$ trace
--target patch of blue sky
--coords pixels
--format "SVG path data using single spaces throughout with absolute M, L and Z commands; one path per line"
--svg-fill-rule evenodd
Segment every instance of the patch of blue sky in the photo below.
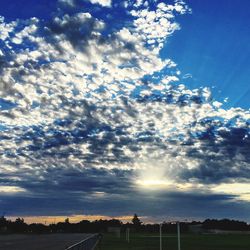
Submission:
M 57 5 L 57 1 L 45 0 L 40 0 L 35 2 L 35 4 L 34 5 L 34 0 L 19 0 L 17 1 L 1 1 L 0 10 L 0 15 L 4 16 L 7 21 L 10 21 L 18 19 L 16 18 L 23 19 L 28 19 L 32 17 L 37 17 L 42 19 L 47 20 L 51 18 L 51 13 L 55 12 L 56 10 Z
M 134 59 L 129 61 L 128 61 L 118 66 L 119 69 L 129 68 L 133 68 L 137 66 L 137 64 L 136 59 Z
M 17 104 L 10 101 L 6 100 L 2 98 L 0 98 L 0 110 L 9 110 L 14 108 L 18 105 Z
M 33 101 L 31 107 L 33 109 L 39 108 L 40 107 L 40 103 L 36 101 Z
M 5 125 L 0 123 L 0 131 L 5 131 L 10 129 L 11 128 Z M 3 137 L 1 135 L 0 139 L 3 139 L 5 138 L 1 138 Z
M 54 121 L 54 125 L 58 126 L 65 127 L 69 126 L 72 122 L 72 120 L 70 119 L 57 119 Z
M 42 65 L 47 65 L 47 64 L 59 62 L 60 63 L 65 63 L 69 62 L 67 60 L 59 59 L 50 59 L 38 58 L 38 60 L 37 64 L 41 66 Z
M 181 76 L 182 78 L 191 73 L 193 78 L 185 79 L 185 85 L 192 89 L 204 86 L 211 88 L 214 98 L 222 103 L 224 99 L 228 97 L 228 101 L 223 104 L 224 108 L 236 107 L 238 106 L 246 109 L 250 108 L 249 104 L 250 92 L 249 76 L 250 54 L 250 39 L 249 35 L 250 21 L 249 12 L 250 2 L 246 0 L 242 0 L 239 5 L 234 2 L 236 1 L 224 0 L 219 1 L 212 7 L 211 1 L 203 1 L 187 0 L 187 4 L 192 8 L 192 14 L 187 16 L 179 16 L 175 19 L 181 24 L 181 30 L 175 32 L 174 36 L 170 37 L 161 51 L 161 58 L 170 58 L 178 64 L 178 68 L 182 72 Z
M 103 85 L 101 85 L 101 86 L 94 90 L 94 92 L 99 93 L 104 93 L 105 92 L 107 88 Z

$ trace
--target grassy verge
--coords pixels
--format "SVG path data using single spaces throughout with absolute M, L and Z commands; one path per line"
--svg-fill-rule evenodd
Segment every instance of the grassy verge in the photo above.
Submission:
M 181 236 L 181 250 L 250 250 L 250 235 L 192 235 L 186 234 Z M 99 247 L 100 250 L 159 250 L 159 238 L 157 234 L 151 234 L 135 233 L 130 236 L 130 243 L 126 242 L 125 235 L 122 235 L 121 238 L 118 238 L 112 234 L 105 234 L 101 243 Z M 163 250 L 177 250 L 177 240 L 176 235 L 163 235 Z

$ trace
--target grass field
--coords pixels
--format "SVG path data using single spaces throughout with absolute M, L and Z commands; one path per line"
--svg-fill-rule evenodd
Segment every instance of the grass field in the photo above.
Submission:
M 181 250 L 250 250 L 250 235 L 197 235 L 185 234 L 181 236 Z M 158 235 L 154 234 L 134 234 L 136 233 L 130 235 L 130 243 L 127 243 L 125 239 L 125 235 L 122 235 L 120 239 L 112 234 L 105 234 L 102 241 L 100 245 L 100 250 L 159 250 L 159 239 Z M 177 239 L 176 235 L 163 235 L 163 250 L 177 250 Z

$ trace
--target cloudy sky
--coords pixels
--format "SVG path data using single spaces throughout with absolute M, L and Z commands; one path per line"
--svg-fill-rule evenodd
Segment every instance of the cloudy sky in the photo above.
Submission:
M 39 0 L 2 0 L 0 8 L 0 194 L 0 213 L 10 216 L 69 216 L 96 215 L 126 218 L 135 212 L 151 221 L 180 219 L 229 218 L 249 220 L 250 202 L 250 114 L 249 110 L 250 86 L 249 67 L 250 63 L 249 10 L 249 0 L 243 0 L 236 6 L 233 0 L 212 1 L 208 0 L 169 1 L 159 0 Z

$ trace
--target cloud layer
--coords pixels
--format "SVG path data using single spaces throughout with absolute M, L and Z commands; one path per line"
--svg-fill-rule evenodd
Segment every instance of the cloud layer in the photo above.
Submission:
M 90 1 L 93 5 L 84 1 L 59 1 L 59 9 L 51 21 L 47 22 L 34 18 L 26 20 L 17 20 L 9 23 L 0 17 L 0 153 L 1 157 L 0 184 L 5 191 L 1 197 L 3 208 L 11 213 L 46 214 L 80 213 L 78 206 L 91 213 L 122 214 L 138 210 L 148 215 L 152 208 L 149 201 L 164 198 L 164 204 L 157 210 L 162 211 L 165 203 L 172 204 L 172 216 L 179 216 L 173 213 L 181 201 L 188 200 L 206 205 L 208 214 L 213 214 L 212 204 L 219 204 L 225 208 L 227 204 L 233 204 L 239 210 L 243 201 L 245 207 L 249 206 L 246 191 L 232 193 L 225 188 L 214 190 L 215 185 L 224 185 L 232 183 L 250 183 L 250 164 L 249 111 L 238 108 L 224 109 L 222 104 L 214 100 L 208 88 L 187 89 L 178 77 L 180 73 L 172 60 L 161 58 L 159 54 L 169 36 L 180 28 L 174 17 L 191 11 L 181 0 L 171 4 L 152 1 L 127 1 L 118 3 L 109 1 Z M 170 183 L 153 192 L 153 197 L 138 188 L 138 181 L 152 180 Z M 119 10 L 122 14 L 119 24 L 113 24 L 112 17 Z M 143 197 L 143 202 L 136 202 L 137 197 Z M 230 210 L 225 209 L 225 214 L 230 214 Z M 128 208 L 132 201 L 134 205 Z

